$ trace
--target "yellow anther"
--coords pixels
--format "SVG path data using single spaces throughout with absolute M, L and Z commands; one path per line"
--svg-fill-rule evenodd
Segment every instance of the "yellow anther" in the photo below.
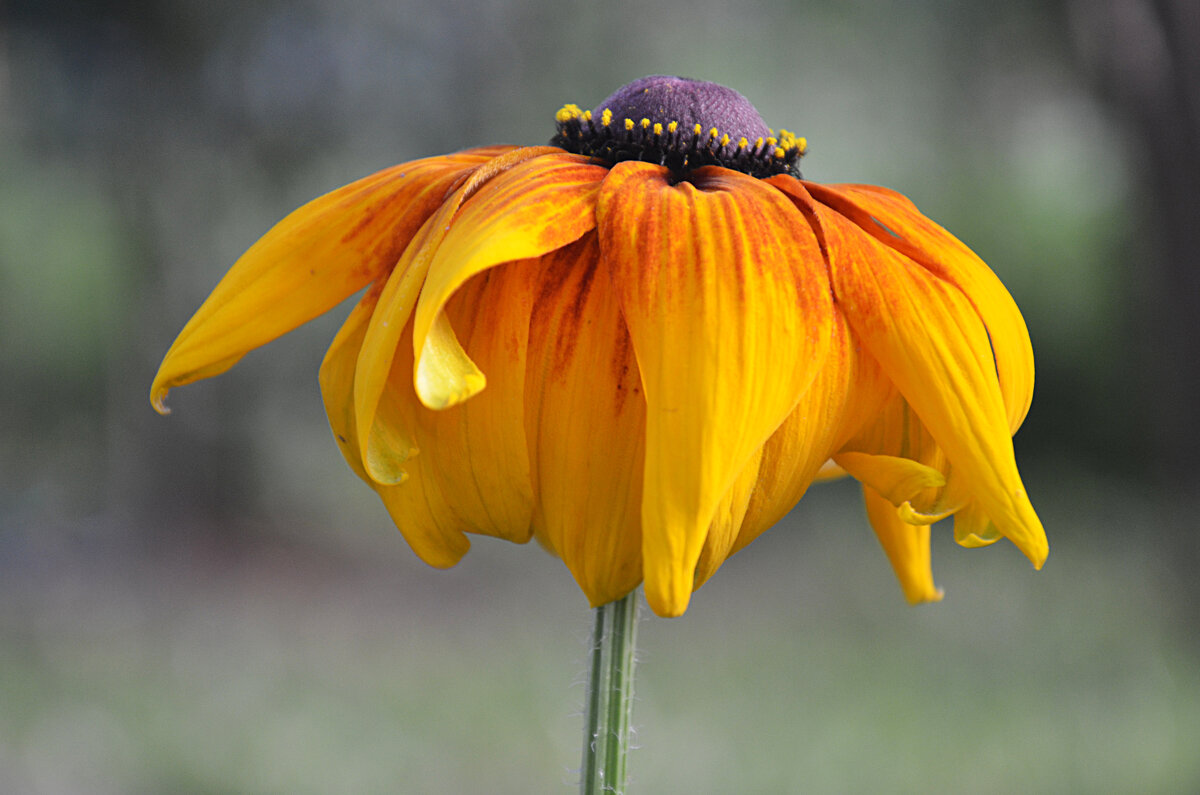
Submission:
M 626 118 L 624 121 L 624 126 L 627 131 L 632 131 L 635 125 L 632 119 Z
M 679 126 L 677 121 L 673 121 L 668 124 L 667 130 L 671 134 L 675 134 Z
M 609 126 L 611 124 L 613 117 L 612 110 L 606 109 L 602 111 L 601 118 L 601 125 L 605 127 Z
M 592 114 L 591 110 L 587 110 L 582 113 L 582 120 L 585 122 L 589 122 L 592 118 Z
M 730 135 L 726 134 L 720 138 L 720 145 L 723 147 L 727 146 L 731 140 Z
M 693 130 L 694 136 L 699 137 L 702 133 L 702 128 L 700 124 L 696 123 Z
M 785 157 L 786 153 L 784 149 L 780 147 L 776 147 L 773 153 L 773 156 L 778 159 L 782 159 Z
M 663 125 L 660 123 L 655 123 L 653 128 L 653 132 L 655 136 L 661 136 L 663 132 Z
M 709 131 L 709 138 L 714 139 L 718 138 L 719 134 L 716 127 L 712 127 Z
M 808 143 L 806 138 L 802 137 L 797 139 L 796 143 L 796 147 L 801 155 L 805 154 L 807 150 Z
M 773 147 L 777 145 L 778 139 L 771 135 L 766 140 L 766 145 Z
M 579 107 L 574 104 L 567 104 L 557 112 L 555 117 L 557 122 L 564 123 L 578 118 L 582 115 Z
M 756 139 L 755 146 L 756 149 L 761 149 L 764 144 L 764 138 L 760 136 Z
M 643 117 L 639 124 L 643 130 L 649 129 L 651 123 L 648 118 Z
M 739 149 L 744 149 L 748 147 L 749 143 L 748 139 L 744 136 L 739 139 L 738 146 Z

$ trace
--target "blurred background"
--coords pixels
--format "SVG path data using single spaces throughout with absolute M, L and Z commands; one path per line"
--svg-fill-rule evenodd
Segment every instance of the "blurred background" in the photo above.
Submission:
M 728 563 L 679 619 L 641 623 L 634 792 L 1178 793 L 1200 791 L 1200 676 L 1196 512 L 1200 505 L 1200 366 L 1200 6 L 1188 0 L 915 0 L 900 5 L 840 0 L 620 0 L 572 5 L 544 0 L 468 3 L 10 0 L 0 3 L 0 791 L 17 793 L 234 792 L 572 792 L 577 768 L 588 608 L 563 566 L 539 550 L 479 538 L 461 566 L 443 573 L 421 565 L 331 443 L 316 383 L 317 366 L 348 306 L 251 355 L 224 377 L 173 392 L 171 417 L 155 416 L 146 399 L 151 377 L 174 336 L 236 257 L 279 218 L 312 197 L 396 162 L 486 143 L 545 143 L 562 103 L 591 107 L 619 85 L 646 74 L 675 73 L 720 82 L 747 94 L 769 123 L 809 137 L 806 178 L 894 187 L 973 247 L 1000 275 L 1025 311 L 1039 363 L 1035 406 L 1016 440 L 1021 469 L 1052 541 L 1048 566 L 1036 574 L 1009 544 L 964 551 L 937 527 L 933 559 L 944 603 L 909 609 L 868 527 L 852 483 L 816 488 L 785 522 Z

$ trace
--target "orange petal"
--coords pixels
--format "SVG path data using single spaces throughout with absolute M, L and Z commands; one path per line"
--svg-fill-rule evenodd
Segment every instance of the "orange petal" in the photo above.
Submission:
M 695 569 L 694 587 L 698 588 L 708 580 L 734 551 L 738 548 L 748 508 L 756 490 L 763 453 L 762 448 L 754 453 L 723 498 L 718 504 L 704 538 L 704 544 Z
M 925 489 L 943 487 L 946 479 L 938 470 L 907 458 L 884 455 L 847 452 L 835 456 L 834 460 L 858 481 L 871 487 L 895 505 L 904 504 Z
M 894 506 L 886 498 L 864 484 L 863 494 L 869 520 L 888 558 L 910 604 L 941 601 L 944 592 L 935 586 L 931 568 L 930 545 L 930 527 L 926 525 L 911 525 L 901 521 Z
M 642 469 L 645 435 L 645 406 L 632 347 L 611 283 L 601 264 L 595 233 L 589 235 L 541 259 L 542 275 L 529 332 L 529 350 L 526 377 L 526 425 L 536 503 L 534 522 L 536 536 L 563 560 L 594 607 L 627 595 L 642 580 Z
M 552 149 L 549 154 L 517 164 L 491 180 L 462 206 L 432 259 L 414 317 L 414 343 L 418 355 L 414 375 L 418 395 L 430 408 L 443 408 L 463 402 L 484 388 L 485 380 L 481 371 L 464 353 L 451 328 L 442 315 L 444 305 L 459 287 L 474 275 L 505 262 L 538 257 L 571 243 L 595 227 L 595 203 L 599 185 L 609 171 L 581 157 Z
M 359 477 L 371 482 L 364 468 L 356 431 L 353 395 L 354 374 L 356 363 L 370 318 L 376 307 L 382 283 L 376 282 L 361 298 L 339 330 L 326 353 L 319 371 L 319 382 L 326 413 L 335 439 L 348 464 Z
M 461 532 L 490 535 L 521 543 L 530 539 L 533 505 L 524 423 L 524 384 L 528 329 L 537 272 L 536 263 L 520 262 L 482 274 L 466 284 L 445 308 L 448 316 L 462 332 L 469 354 L 493 373 L 493 388 L 464 404 L 441 411 L 430 410 L 419 401 L 412 383 L 412 321 L 402 330 L 389 376 L 375 408 L 379 423 L 406 430 L 418 451 L 406 461 L 398 485 L 386 485 L 370 479 L 399 527 L 422 557 L 428 560 L 428 539 L 456 538 Z
M 389 277 L 367 331 L 357 365 L 354 389 L 359 447 L 363 452 L 366 472 L 380 484 L 394 484 L 403 477 L 405 461 L 419 450 L 410 430 L 391 423 L 377 408 L 392 366 L 401 332 L 408 323 L 432 262 L 463 203 L 499 174 L 517 164 L 561 150 L 550 147 L 526 147 L 509 150 L 472 173 L 421 227 Z
M 537 261 L 520 261 L 484 272 L 466 282 L 445 307 L 445 315 L 462 336 L 467 354 L 490 374 L 490 390 L 463 404 L 439 411 L 427 408 L 413 391 L 411 360 L 394 364 L 389 388 L 399 390 L 398 383 L 403 380 L 405 399 L 418 398 L 412 409 L 420 418 L 418 445 L 423 450 L 417 457 L 431 460 L 440 484 L 472 531 L 523 543 L 531 539 L 533 504 L 529 457 L 525 429 L 525 384 L 528 332 L 533 303 L 537 295 L 539 270 Z
M 813 383 L 787 418 L 765 444 L 754 492 L 733 551 L 739 550 L 778 521 L 798 503 L 813 481 L 843 476 L 847 473 L 828 459 L 838 450 L 848 433 L 874 414 L 890 387 L 873 361 L 857 352 L 845 319 L 835 310 L 831 350 Z
M 902 517 L 914 524 L 932 524 L 959 509 L 970 499 L 969 485 L 961 470 L 952 466 L 935 440 L 901 395 L 893 393 L 870 422 L 864 425 L 854 437 L 843 445 L 836 459 L 861 482 L 870 485 L 900 509 Z M 902 471 L 906 471 L 914 477 L 909 481 Z
M 906 197 L 885 188 L 863 185 L 821 186 L 807 183 L 819 201 L 835 209 L 882 242 L 959 287 L 974 306 L 988 331 L 1011 432 L 1019 428 L 1030 407 L 1034 383 L 1034 358 L 1027 327 L 1016 304 L 1007 290 L 994 273 L 979 257 L 959 240 L 922 214 Z
M 287 216 L 242 255 L 177 337 L 164 359 L 151 387 L 151 401 L 157 410 L 165 414 L 164 400 L 170 388 L 224 372 L 251 350 L 274 339 L 330 309 L 393 266 L 417 229 L 442 201 L 453 185 L 502 150 L 491 148 L 414 161 L 376 173 L 312 201 Z
M 1029 501 L 1016 467 L 1005 404 L 999 385 L 987 332 L 974 306 L 955 285 L 940 278 L 867 234 L 838 213 L 817 205 L 829 251 L 835 292 L 854 332 L 903 395 L 954 466 L 960 468 L 980 506 L 1002 532 L 1039 568 L 1048 551 L 1044 530 Z
M 602 258 L 609 267 L 633 344 L 647 401 L 647 433 L 642 515 L 645 591 L 650 606 L 661 615 L 678 615 L 686 609 L 705 536 L 718 506 L 748 462 L 793 409 L 821 367 L 828 352 L 833 312 L 825 266 L 811 230 L 792 204 L 775 189 L 745 175 L 717 167 L 694 171 L 689 181 L 674 183 L 665 168 L 641 162 L 617 163 L 603 184 L 597 210 Z
M 365 472 L 357 440 L 353 391 L 355 367 L 370 316 L 377 304 L 379 289 L 373 289 L 362 298 L 336 336 L 325 357 L 320 370 L 320 386 L 331 428 L 343 454 L 351 468 L 380 494 L 406 540 L 420 558 L 430 565 L 441 568 L 452 566 L 466 553 L 470 545 L 461 524 L 444 499 L 435 478 L 416 467 L 417 477 L 399 486 L 384 487 L 377 484 Z

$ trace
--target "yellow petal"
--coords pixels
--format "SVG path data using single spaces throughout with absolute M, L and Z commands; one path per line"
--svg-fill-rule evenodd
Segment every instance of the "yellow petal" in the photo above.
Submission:
M 941 601 L 944 592 L 935 586 L 931 568 L 930 545 L 930 527 L 926 525 L 911 525 L 901 521 L 894 506 L 884 497 L 868 486 L 863 486 L 863 494 L 869 520 L 888 558 L 910 604 Z
M 966 507 L 958 512 L 954 518 L 954 533 L 956 542 L 962 546 L 970 548 L 986 546 L 991 544 L 1003 537 L 1000 532 L 979 507 L 977 503 L 969 503 Z
M 344 456 L 353 470 L 379 493 L 406 540 L 420 558 L 428 564 L 440 568 L 452 566 L 466 553 L 470 545 L 462 526 L 446 503 L 435 478 L 418 469 L 416 478 L 399 486 L 381 487 L 365 473 L 357 440 L 353 391 L 355 366 L 370 316 L 377 304 L 378 288 L 364 295 L 336 336 L 325 357 L 320 370 L 320 383 L 326 410 L 333 433 Z
M 891 485 L 880 479 L 878 471 L 862 467 L 852 472 L 859 480 L 872 486 L 900 509 L 902 518 L 914 524 L 931 524 L 961 508 L 970 498 L 969 485 L 961 470 L 952 466 L 935 440 L 901 395 L 893 392 L 872 420 L 864 425 L 855 436 L 841 447 L 842 456 L 878 457 L 883 461 L 899 461 L 898 466 L 927 470 L 936 474 L 923 483 L 913 481 L 905 487 L 898 483 Z
M 526 385 L 526 425 L 536 503 L 534 526 L 539 540 L 562 559 L 594 607 L 627 595 L 642 579 L 641 503 L 645 424 L 645 406 L 633 350 L 612 286 L 601 264 L 595 233 L 589 235 L 541 259 L 541 284 L 531 320 Z
M 431 263 L 463 203 L 499 174 L 515 165 L 560 150 L 550 147 L 526 147 L 509 150 L 474 171 L 441 205 L 420 228 L 389 277 L 367 331 L 357 363 L 354 389 L 357 423 L 356 431 L 366 470 L 373 479 L 382 484 L 396 484 L 404 475 L 404 463 L 419 450 L 410 430 L 398 425 L 377 409 L 392 366 L 401 332 L 408 324 Z M 483 377 L 475 371 L 481 389 Z
M 781 519 L 802 497 L 813 481 L 838 477 L 847 473 L 828 458 L 840 447 L 847 433 L 873 414 L 890 388 L 873 361 L 857 353 L 845 319 L 835 312 L 830 352 L 812 384 L 786 419 L 765 444 L 754 491 L 733 551 L 739 550 Z
M 430 539 L 456 538 L 461 532 L 491 535 L 522 544 L 531 537 L 533 505 L 524 423 L 524 386 L 528 329 L 537 272 L 536 263 L 518 262 L 489 271 L 468 282 L 445 307 L 449 319 L 462 331 L 470 355 L 493 372 L 493 388 L 462 405 L 437 412 L 422 405 L 415 392 L 412 379 L 412 321 L 403 329 L 389 376 L 375 408 L 379 421 L 409 433 L 418 452 L 406 461 L 399 485 L 386 485 L 370 479 L 398 526 L 423 558 L 429 559 Z
M 834 290 L 854 332 L 909 403 L 953 465 L 960 468 L 981 508 L 1038 568 L 1048 553 L 1044 530 L 1029 501 L 1016 467 L 1005 404 L 1001 393 L 987 332 L 973 305 L 958 288 L 871 237 L 842 216 L 817 205 L 831 260 Z
M 528 333 L 533 303 L 537 296 L 539 269 L 536 261 L 519 261 L 491 269 L 468 280 L 446 305 L 443 313 L 463 337 L 467 354 L 489 373 L 490 388 L 466 403 L 436 411 L 421 403 L 412 386 L 411 340 L 407 340 L 405 364 L 394 363 L 390 389 L 403 380 L 406 400 L 417 398 L 412 409 L 421 419 L 417 441 L 423 451 L 416 457 L 431 460 L 440 482 L 458 513 L 473 531 L 521 543 L 531 539 L 533 504 L 529 456 L 525 428 L 525 387 Z
M 595 226 L 595 203 L 599 185 L 608 172 L 586 158 L 552 149 L 551 153 L 515 165 L 489 181 L 460 209 L 433 257 L 415 314 L 414 341 L 418 354 L 413 376 L 420 399 L 430 408 L 443 408 L 463 402 L 482 389 L 485 382 L 480 369 L 466 356 L 450 325 L 441 317 L 445 303 L 462 284 L 475 275 L 502 263 L 541 256 L 571 243 Z
M 1031 404 L 1034 381 L 1034 358 L 1027 327 L 1019 310 L 1008 291 L 987 265 L 964 244 L 924 215 L 904 196 L 884 188 L 864 185 L 811 186 L 820 202 L 832 207 L 884 243 L 909 257 L 940 277 L 958 286 L 974 306 L 988 331 L 1008 418 L 1010 432 L 1015 432 L 1024 420 Z
M 166 355 L 152 384 L 151 401 L 157 410 L 165 414 L 164 400 L 170 388 L 225 372 L 247 353 L 330 309 L 393 266 L 417 229 L 442 201 L 449 187 L 502 150 L 492 148 L 415 161 L 390 168 L 317 198 L 287 216 L 242 255 L 181 332 Z
M 933 468 L 909 459 L 886 455 L 874 455 L 862 453 L 846 452 L 835 456 L 834 460 L 856 479 L 876 491 L 896 506 L 906 503 L 922 490 L 944 486 L 945 479 L 942 473 Z
M 821 367 L 828 352 L 832 312 L 826 269 L 812 232 L 793 205 L 776 190 L 746 175 L 720 168 L 699 169 L 686 181 L 673 184 L 665 168 L 641 162 L 617 163 L 603 185 L 597 210 L 602 258 L 609 267 L 635 350 L 647 403 L 647 431 L 642 518 L 645 591 L 649 604 L 659 615 L 678 615 L 687 608 L 699 556 L 716 508 L 753 455 L 786 418 Z
M 335 439 L 348 464 L 359 477 L 371 482 L 364 468 L 356 431 L 353 392 L 355 366 L 370 318 L 377 305 L 381 284 L 377 281 L 361 298 L 339 330 L 326 353 L 319 371 L 319 382 L 326 413 Z
M 704 544 L 696 566 L 694 587 L 698 588 L 708 580 L 734 551 L 744 545 L 740 541 L 748 508 L 756 490 L 763 453 L 761 449 L 754 453 L 723 498 L 718 504 L 704 538 Z

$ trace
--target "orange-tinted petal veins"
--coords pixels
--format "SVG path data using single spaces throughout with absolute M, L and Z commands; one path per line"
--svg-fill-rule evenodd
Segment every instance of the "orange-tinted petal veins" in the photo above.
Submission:
M 355 366 L 370 317 L 377 304 L 379 289 L 372 289 L 362 298 L 336 336 L 325 357 L 320 370 L 320 384 L 327 415 L 339 448 L 353 470 L 379 493 L 405 539 L 421 559 L 431 566 L 443 568 L 455 565 L 469 549 L 470 543 L 445 501 L 435 480 L 418 471 L 418 477 L 399 486 L 381 486 L 368 476 L 363 466 L 357 439 L 353 393 Z
M 442 314 L 445 303 L 466 280 L 487 269 L 506 262 L 541 256 L 571 243 L 595 227 L 595 203 L 599 185 L 608 172 L 584 158 L 552 149 L 551 153 L 517 164 L 487 183 L 462 206 L 433 257 L 414 317 L 414 343 L 418 355 L 413 378 L 422 401 L 431 408 L 444 408 L 464 401 L 485 387 L 484 375 L 465 353 Z
M 877 239 L 958 286 L 973 304 L 988 331 L 1011 432 L 1019 428 L 1030 407 L 1034 382 L 1034 363 L 1032 347 L 1025 321 L 1010 294 L 991 269 L 969 248 L 919 211 L 906 197 L 884 188 L 865 185 L 843 185 L 823 186 L 810 184 L 815 197 L 850 219 Z
M 645 404 L 632 347 L 610 280 L 603 269 L 595 232 L 537 262 L 542 274 L 530 326 L 526 390 L 526 426 L 536 503 L 534 531 L 545 546 L 560 556 L 594 607 L 625 596 L 642 580 L 641 494 L 645 435 Z
M 698 169 L 688 181 L 673 183 L 665 168 L 639 162 L 617 163 L 603 185 L 597 209 L 602 257 L 608 266 L 630 332 L 647 401 L 647 433 L 642 516 L 645 590 L 649 604 L 659 615 L 678 615 L 684 611 L 694 585 L 695 570 L 714 512 L 749 461 L 792 410 L 821 367 L 829 350 L 833 307 L 826 272 L 813 233 L 792 204 L 776 190 L 746 175 L 720 168 Z
M 404 463 L 419 450 L 409 430 L 391 423 L 376 409 L 391 370 L 401 332 L 408 324 L 432 261 L 463 203 L 499 174 L 515 165 L 559 150 L 549 147 L 527 147 L 507 151 L 473 172 L 420 228 L 387 281 L 365 337 L 355 373 L 356 431 L 366 470 L 380 484 L 396 483 L 403 477 Z M 483 378 L 480 373 L 477 377 L 481 385 Z
M 486 161 L 498 151 L 494 148 L 420 160 L 389 168 L 318 198 L 289 214 L 249 249 L 238 260 L 178 336 L 163 361 L 151 387 L 151 399 L 156 409 L 165 414 L 164 398 L 170 388 L 225 372 L 247 353 L 323 313 L 393 266 L 420 225 L 440 204 L 454 184 Z
M 829 249 L 835 291 L 855 333 L 893 381 L 955 467 L 960 467 L 983 510 L 1038 568 L 1048 552 L 1044 531 L 1029 501 L 1016 468 L 1007 415 L 986 330 L 975 309 L 960 290 L 864 232 L 841 215 L 818 205 Z

